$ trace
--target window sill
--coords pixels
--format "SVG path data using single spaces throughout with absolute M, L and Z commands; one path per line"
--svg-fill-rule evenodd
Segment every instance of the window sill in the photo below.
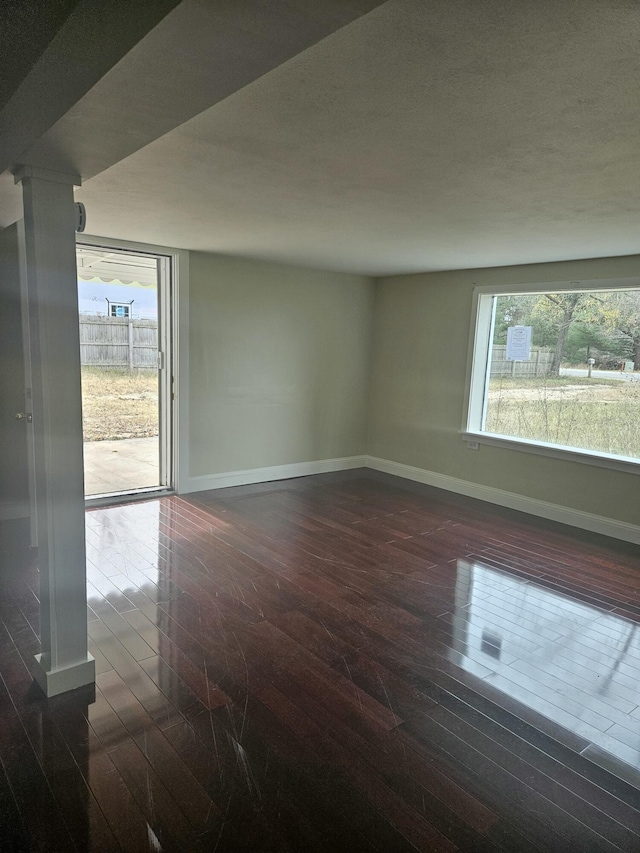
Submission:
M 622 471 L 628 473 L 640 474 L 640 459 L 636 459 L 598 452 L 518 438 L 483 432 L 461 431 L 462 440 L 476 443 L 560 459 L 587 464 L 612 470 Z

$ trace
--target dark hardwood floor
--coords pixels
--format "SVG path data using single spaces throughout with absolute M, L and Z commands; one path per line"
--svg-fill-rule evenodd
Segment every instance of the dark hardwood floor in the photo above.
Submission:
M 7 851 L 580 851 L 640 851 L 640 557 L 638 549 L 371 472 L 349 472 L 119 506 L 87 512 L 88 630 L 98 673 L 95 691 L 81 690 L 47 701 L 32 684 L 26 667 L 39 648 L 37 563 L 24 544 L 24 522 L 4 523 L 0 530 L 4 564 L 0 587 L 0 850 Z

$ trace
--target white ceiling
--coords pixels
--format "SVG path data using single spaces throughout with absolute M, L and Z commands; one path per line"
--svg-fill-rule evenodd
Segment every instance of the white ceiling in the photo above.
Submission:
M 640 3 L 627 0 L 391 0 L 296 55 L 88 180 L 76 196 L 86 203 L 90 233 L 184 248 L 220 252 L 374 275 L 640 253 Z M 118 113 L 110 113 L 111 133 L 136 136 L 135 126 L 118 127 Z M 155 85 L 156 111 L 162 96 L 161 81 Z M 116 76 L 121 100 L 123 65 Z M 109 76 L 102 80 L 107 108 Z

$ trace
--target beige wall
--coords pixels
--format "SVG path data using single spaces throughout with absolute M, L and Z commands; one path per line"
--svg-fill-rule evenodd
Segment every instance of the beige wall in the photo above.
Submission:
M 470 451 L 460 437 L 473 286 L 483 285 L 640 276 L 640 257 L 635 257 L 402 276 L 378 280 L 194 252 L 190 255 L 190 476 L 196 476 L 364 454 L 407 464 L 453 477 L 637 524 L 640 500 L 640 479 L 635 475 L 493 447 Z M 0 501 L 27 499 L 25 429 L 13 416 L 23 408 L 16 228 L 0 231 L 0 423 Z
M 473 286 L 640 276 L 640 256 L 621 258 L 423 274 L 377 280 L 368 451 L 370 455 L 635 524 L 640 520 L 640 478 L 636 475 L 499 448 L 481 446 L 479 451 L 469 450 L 459 435 L 462 423 Z
M 198 476 L 361 454 L 365 452 L 374 292 L 373 282 L 365 277 L 325 272 L 202 253 L 190 253 L 190 476 Z
M 15 414 L 24 410 L 24 390 L 18 249 L 17 226 L 14 224 L 0 232 L 0 451 L 0 503 L 10 503 L 15 511 L 24 511 L 28 495 L 28 482 L 26 444 L 26 428 L 24 423 L 15 419 Z

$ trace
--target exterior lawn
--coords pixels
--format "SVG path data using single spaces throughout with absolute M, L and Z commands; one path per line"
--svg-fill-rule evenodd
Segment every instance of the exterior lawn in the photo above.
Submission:
M 93 441 L 149 437 L 158 435 L 158 370 L 130 370 L 82 367 L 83 432 L 85 441 Z

